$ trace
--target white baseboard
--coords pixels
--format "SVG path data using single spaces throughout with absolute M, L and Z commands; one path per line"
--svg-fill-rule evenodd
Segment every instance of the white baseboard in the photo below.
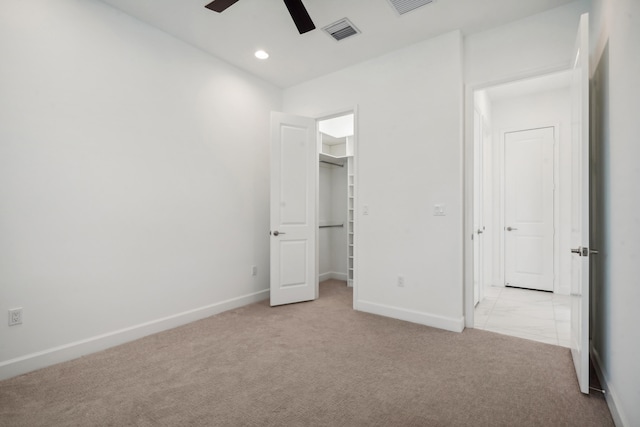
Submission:
M 454 332 L 462 332 L 464 329 L 464 317 L 453 318 L 394 307 L 361 300 L 353 302 L 356 310 L 415 323 L 446 330 Z
M 591 350 L 592 360 L 596 374 L 601 384 L 602 388 L 605 392 L 605 398 L 616 427 L 625 427 L 631 425 L 626 421 L 627 419 L 621 409 L 620 405 L 616 404 L 619 400 L 616 392 L 608 380 L 608 375 L 602 368 L 603 365 L 598 352 L 592 345 Z
M 327 272 L 319 275 L 319 282 L 332 279 L 336 280 L 347 281 L 347 277 L 348 278 L 346 273 L 332 272 Z
M 163 318 L 97 336 L 8 360 L 0 363 L 0 380 L 6 379 L 52 365 L 78 358 L 82 356 L 103 350 L 153 334 L 167 330 L 226 311 L 263 300 L 269 297 L 269 289 L 213 304 Z

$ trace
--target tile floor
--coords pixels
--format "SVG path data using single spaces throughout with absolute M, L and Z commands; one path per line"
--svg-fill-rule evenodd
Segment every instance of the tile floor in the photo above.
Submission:
M 570 296 L 561 295 L 545 292 L 503 287 L 486 287 L 484 294 L 484 299 L 478 303 L 475 309 L 475 327 L 494 332 L 566 347 L 570 347 Z

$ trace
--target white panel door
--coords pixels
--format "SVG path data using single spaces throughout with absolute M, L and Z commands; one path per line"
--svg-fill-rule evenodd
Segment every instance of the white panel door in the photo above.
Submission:
M 272 306 L 312 300 L 317 298 L 316 243 L 317 224 L 316 220 L 318 164 L 316 123 L 314 119 L 273 112 L 271 123 L 271 183 L 270 206 L 270 302 Z
M 554 241 L 554 128 L 550 127 L 505 133 L 505 231 L 505 281 L 507 285 L 531 289 L 553 291 Z
M 476 110 L 474 110 L 474 198 L 473 202 L 474 208 L 473 218 L 474 228 L 473 244 L 474 258 L 474 305 L 476 305 L 483 299 L 484 281 L 484 233 L 483 204 L 484 198 L 483 191 L 484 187 L 483 180 L 483 155 L 484 149 L 482 123 L 482 115 Z
M 571 87 L 572 117 L 572 215 L 571 236 L 572 252 L 571 285 L 571 351 L 581 391 L 587 395 L 589 391 L 589 261 L 590 257 L 589 238 L 589 79 L 588 13 L 581 16 L 574 54 L 574 66 Z

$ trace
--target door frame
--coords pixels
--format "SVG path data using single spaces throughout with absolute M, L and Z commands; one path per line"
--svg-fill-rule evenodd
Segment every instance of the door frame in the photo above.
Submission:
M 499 226 L 495 231 L 494 240 L 496 238 L 499 246 L 498 267 L 498 272 L 499 276 L 497 281 L 500 286 L 506 287 L 505 268 L 506 270 L 505 255 L 505 209 L 506 201 L 505 174 L 506 170 L 505 153 L 505 142 L 506 134 L 515 132 L 548 128 L 553 128 L 554 132 L 554 142 L 553 153 L 554 157 L 553 172 L 553 222 L 554 231 L 553 242 L 553 293 L 559 292 L 560 234 L 559 230 L 560 218 L 559 180 L 560 164 L 560 146 L 559 139 L 561 132 L 560 127 L 560 123 L 556 122 L 548 123 L 543 122 L 536 123 L 531 126 L 517 126 L 500 129 L 499 134 L 498 148 L 499 188 L 499 206 L 497 214 L 499 219 Z
M 485 117 L 480 112 L 474 105 L 474 202 L 474 262 L 474 276 L 477 273 L 479 277 L 474 277 L 474 307 L 482 300 L 484 295 L 485 257 L 485 233 L 486 231 L 484 213 L 485 203 L 485 183 L 484 176 L 485 172 L 484 157 L 485 153 L 484 122 Z M 476 282 L 478 286 L 476 295 Z M 475 205 L 478 201 L 478 206 Z
M 486 89 L 490 87 L 559 72 L 570 70 L 572 64 L 567 63 L 561 65 L 541 68 L 511 75 L 498 79 L 488 81 L 464 84 L 464 105 L 463 132 L 464 136 L 463 147 L 463 200 L 464 212 L 463 235 L 463 307 L 465 327 L 474 328 L 474 301 L 473 288 L 474 284 L 473 243 L 474 226 L 473 221 L 474 206 L 473 202 L 474 178 L 474 95 L 476 91 Z
M 318 156 L 322 149 L 318 122 L 351 114 L 354 116 L 354 124 L 353 147 L 354 153 L 353 157 L 354 177 L 354 214 L 353 225 L 354 229 L 353 260 L 353 281 L 352 285 L 353 291 L 353 299 L 352 306 L 355 310 L 358 297 L 358 247 L 359 234 L 358 229 L 358 209 L 359 177 L 358 156 L 359 150 L 359 133 L 358 104 L 353 106 L 337 109 L 311 116 L 316 122 L 317 145 L 316 149 Z M 319 169 L 316 184 L 316 271 L 319 271 L 319 178 Z M 316 275 L 316 281 L 317 297 L 319 297 L 319 275 Z

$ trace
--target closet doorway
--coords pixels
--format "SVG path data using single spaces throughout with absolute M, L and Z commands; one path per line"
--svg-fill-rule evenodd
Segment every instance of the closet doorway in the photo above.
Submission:
M 341 280 L 356 291 L 355 207 L 356 203 L 356 153 L 355 111 L 351 110 L 315 119 L 272 111 L 271 124 L 270 256 L 270 304 L 274 306 L 318 299 L 320 280 Z
M 318 120 L 318 228 L 318 282 L 333 279 L 343 281 L 352 288 L 354 281 L 355 194 L 355 116 L 352 111 L 334 116 L 326 117 Z

